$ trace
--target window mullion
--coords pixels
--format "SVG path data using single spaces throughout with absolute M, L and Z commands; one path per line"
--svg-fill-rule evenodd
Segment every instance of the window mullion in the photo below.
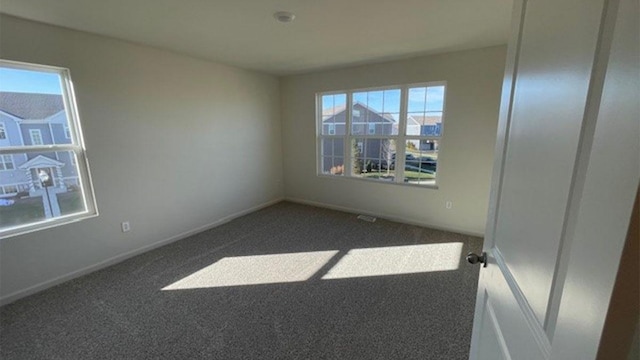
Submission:
M 352 145 L 353 139 L 351 122 L 352 124 L 352 92 L 350 91 L 346 93 L 346 110 L 345 119 L 344 152 L 345 156 L 344 161 L 344 176 L 352 176 Z
M 81 123 L 78 119 L 80 118 L 78 112 L 77 105 L 75 101 L 76 98 L 75 93 L 70 76 L 69 71 L 65 69 L 60 73 L 63 80 L 63 84 L 62 88 L 64 105 L 68 115 L 67 119 L 72 142 L 81 146 L 84 146 L 84 141 Z
M 398 137 L 396 143 L 396 151 L 395 168 L 396 174 L 395 183 L 404 183 L 405 154 L 406 138 L 406 123 L 408 107 L 407 108 L 408 96 L 408 86 L 402 86 L 401 91 L 400 116 L 398 130 Z
M 62 144 L 58 145 L 34 146 L 24 146 L 4 147 L 0 148 L 0 154 L 10 154 L 31 153 L 36 152 L 43 153 L 47 152 L 68 151 L 83 151 L 82 147 L 78 145 L 68 144 Z
M 316 173 L 321 174 L 322 173 L 323 155 L 323 151 L 322 144 L 323 140 L 322 131 L 323 122 L 322 113 L 322 104 L 321 97 L 317 96 L 316 99 L 316 119 L 320 119 L 316 121 Z

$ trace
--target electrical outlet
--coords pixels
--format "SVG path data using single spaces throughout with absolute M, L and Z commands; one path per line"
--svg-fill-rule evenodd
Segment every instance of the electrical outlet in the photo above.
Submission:
M 129 232 L 131 229 L 129 220 L 121 223 L 122 232 Z
M 451 209 L 452 207 L 452 201 L 446 201 L 445 205 L 446 209 Z

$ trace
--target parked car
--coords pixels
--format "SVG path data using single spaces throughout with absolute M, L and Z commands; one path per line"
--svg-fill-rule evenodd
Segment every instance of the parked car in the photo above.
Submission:
M 412 154 L 405 154 L 405 171 L 412 171 L 432 174 L 436 172 L 437 160 L 431 157 L 426 156 L 422 157 L 416 157 Z M 389 166 L 389 170 L 395 170 L 395 154 L 392 154 L 391 161 L 389 162 L 385 159 L 380 160 L 368 159 L 366 161 L 358 160 L 357 166 L 361 169 L 362 172 L 374 172 L 387 169 Z
M 437 160 L 431 157 L 426 156 L 422 157 L 416 157 L 412 154 L 405 154 L 405 170 L 413 171 L 426 172 L 432 173 L 436 171 Z M 391 170 L 395 169 L 395 154 L 393 154 L 390 166 Z

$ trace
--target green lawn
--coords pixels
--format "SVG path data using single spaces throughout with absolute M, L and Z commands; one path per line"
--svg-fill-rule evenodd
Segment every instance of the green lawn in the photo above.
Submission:
M 39 220 L 44 219 L 44 212 L 41 199 L 40 197 L 16 200 L 16 203 L 10 206 L 4 206 L 0 207 L 0 228 L 8 227 L 26 223 L 30 223 Z
M 70 192 L 58 194 L 58 199 L 62 215 L 65 215 L 74 213 L 79 212 L 84 210 L 84 205 L 83 200 L 79 191 Z
M 410 183 L 420 183 L 424 184 L 424 182 L 429 184 L 434 182 L 429 180 L 435 180 L 435 174 L 431 174 L 422 172 L 410 171 L 405 171 L 405 182 Z M 387 176 L 386 170 L 382 172 L 378 172 L 364 173 L 360 174 L 363 178 L 372 179 L 384 180 L 389 181 L 394 181 L 395 177 L 395 171 L 390 172 Z
M 431 174 L 422 172 L 410 171 L 404 171 L 405 178 L 411 181 L 424 180 L 428 180 L 435 179 L 435 174 Z M 395 171 L 390 172 L 387 176 L 386 170 L 381 172 L 377 172 L 365 173 L 359 174 L 363 177 L 372 179 L 391 180 L 395 179 Z
M 435 150 L 423 151 L 422 152 L 418 150 L 407 149 L 405 153 L 410 154 L 417 158 L 424 157 L 428 157 L 432 158 L 435 160 L 439 159 L 438 158 L 438 151 Z
M 19 199 L 13 205 L 0 207 L 0 228 L 35 222 L 44 219 L 44 210 L 41 196 L 29 198 Z M 84 210 L 82 198 L 79 191 L 57 194 L 62 215 L 70 214 Z
M 384 172 L 378 172 L 364 173 L 360 174 L 362 177 L 370 179 L 376 179 L 392 181 L 395 177 L 395 172 L 392 171 L 388 176 L 387 173 L 383 171 Z
M 404 174 L 405 174 L 405 178 L 409 179 L 409 181 L 416 180 L 422 180 L 435 179 L 435 174 L 431 174 L 422 172 L 410 171 L 405 171 Z

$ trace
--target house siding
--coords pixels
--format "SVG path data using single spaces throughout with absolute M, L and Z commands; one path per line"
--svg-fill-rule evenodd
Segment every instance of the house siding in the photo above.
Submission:
M 421 126 L 420 135 L 425 136 L 440 136 L 442 133 L 442 123 L 438 123 L 434 125 L 425 125 Z
M 397 132 L 397 123 L 358 103 L 353 106 L 358 111 L 352 118 L 352 136 L 388 136 L 392 135 L 395 128 Z M 386 159 L 388 154 L 384 154 L 384 150 L 383 145 L 383 140 L 377 139 L 369 139 L 365 142 L 360 138 L 356 138 L 356 146 L 361 148 L 361 158 L 376 160 L 376 164 L 382 159 Z M 326 172 L 332 167 L 331 157 L 344 157 L 344 147 L 341 142 L 324 141 L 322 148 L 321 153 L 324 158 L 323 165 L 323 171 Z M 346 135 L 345 131 L 346 123 L 346 110 L 323 120 L 323 135 L 329 135 L 329 125 L 335 126 L 335 135 L 342 136 Z M 372 123 L 374 126 L 374 132 L 370 134 L 369 129 Z M 388 139 L 384 141 L 388 143 Z
M 64 165 L 61 169 L 63 178 L 75 177 L 78 177 L 75 166 L 72 165 L 72 160 L 71 156 L 72 156 L 70 152 L 58 152 L 56 153 L 58 161 L 65 163 L 65 167 Z
M 5 114 L 0 112 L 0 121 L 4 124 L 7 137 L 6 139 L 0 140 L 0 146 L 22 146 L 22 140 L 20 135 L 20 131 L 19 127 L 14 118 L 11 117 Z
M 34 145 L 31 140 L 30 131 L 34 129 L 40 130 L 42 136 L 43 144 L 52 144 L 52 138 L 49 126 L 49 124 L 45 123 L 44 124 L 40 123 L 35 124 L 31 123 L 22 123 L 20 127 L 25 144 L 26 145 Z
M 71 139 L 66 137 L 65 132 L 65 127 L 68 123 L 65 111 L 63 110 L 52 116 L 48 119 L 50 126 L 51 133 L 53 137 L 54 144 L 71 144 Z
M 66 138 L 64 129 L 64 125 L 60 124 L 51 124 L 51 132 L 53 136 L 54 145 L 55 144 L 71 144 L 71 140 Z
M 29 186 L 27 184 L 28 180 L 26 171 L 18 169 L 19 165 L 27 161 L 27 156 L 24 154 L 12 154 L 13 161 L 15 170 L 0 170 L 0 186 L 12 185 L 16 185 L 21 184 L 25 186 Z M 0 197 L 5 196 L 11 196 L 7 195 L 0 194 Z
M 14 146 L 33 145 L 31 141 L 30 130 L 35 129 L 40 130 L 42 137 L 43 145 L 60 144 L 71 144 L 71 140 L 66 138 L 64 128 L 67 121 L 65 112 L 61 111 L 46 119 L 30 119 L 33 120 L 46 120 L 45 122 L 31 123 L 27 120 L 19 120 L 0 111 L 0 121 L 4 124 L 8 139 L 0 140 L 0 146 Z M 19 169 L 22 164 L 41 155 L 65 163 L 60 169 L 63 180 L 59 179 L 54 171 L 54 180 L 55 184 L 59 184 L 63 182 L 68 185 L 76 185 L 78 176 L 75 166 L 73 166 L 70 155 L 66 152 L 30 152 L 32 153 L 14 154 L 12 155 L 14 167 L 12 170 L 0 170 L 0 186 L 18 186 L 20 190 L 29 189 L 32 185 L 29 179 L 29 170 Z M 10 197 L 15 195 L 12 193 L 5 193 L 0 190 L 0 197 Z M 37 178 L 35 170 L 31 169 L 31 176 L 33 180 Z

